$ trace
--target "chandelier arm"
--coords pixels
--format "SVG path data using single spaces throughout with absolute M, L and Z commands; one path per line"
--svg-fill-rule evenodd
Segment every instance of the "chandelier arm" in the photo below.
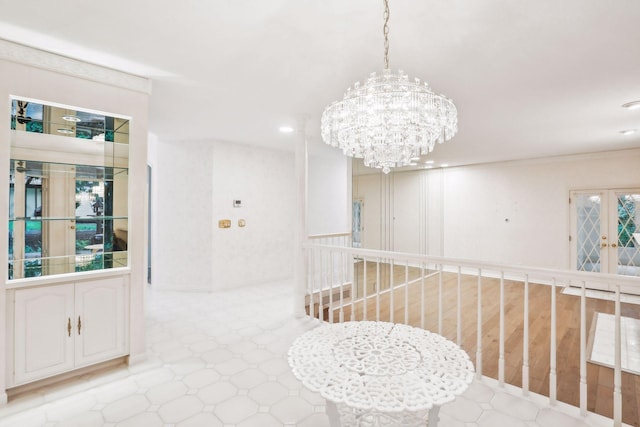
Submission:
M 389 33 L 388 23 L 390 14 L 389 9 L 389 5 L 388 0 L 384 0 L 385 9 L 383 14 L 384 22 L 383 28 L 384 40 L 384 69 L 389 69 L 389 61 L 388 57 L 389 47 L 388 33 Z

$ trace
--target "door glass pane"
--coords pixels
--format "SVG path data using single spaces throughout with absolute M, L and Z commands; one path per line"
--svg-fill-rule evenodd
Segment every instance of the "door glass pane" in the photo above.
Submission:
M 601 232 L 600 228 L 601 198 L 600 194 L 581 194 L 576 196 L 577 230 L 577 269 L 583 271 L 600 272 L 601 268 L 600 245 L 600 240 Z
M 617 273 L 625 275 L 640 276 L 640 193 L 631 193 L 625 194 L 617 193 L 617 256 L 618 260 Z

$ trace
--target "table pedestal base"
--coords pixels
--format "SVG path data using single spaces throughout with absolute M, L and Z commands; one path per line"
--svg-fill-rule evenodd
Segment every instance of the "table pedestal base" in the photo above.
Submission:
M 344 404 L 336 404 L 327 400 L 327 413 L 331 427 L 349 426 L 360 427 L 437 427 L 439 419 L 439 406 L 433 406 L 430 410 L 416 411 L 390 412 L 381 412 L 369 410 L 361 410 L 350 407 Z

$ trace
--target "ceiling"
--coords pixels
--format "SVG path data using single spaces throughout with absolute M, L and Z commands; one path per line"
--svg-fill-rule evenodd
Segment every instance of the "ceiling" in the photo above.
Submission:
M 153 90 L 150 101 L 150 131 L 165 141 L 218 140 L 290 149 L 297 137 L 280 133 L 278 127 L 306 122 L 306 133 L 318 151 L 322 145 L 318 127 L 323 109 L 331 102 L 342 98 L 345 89 L 383 67 L 382 0 L 111 0 L 107 2 L 68 0 L 35 0 L 25 4 L 11 0 L 0 0 L 0 38 L 6 39 L 152 78 Z M 640 5 L 637 0 L 390 0 L 390 66 L 429 82 L 433 90 L 454 99 L 459 113 L 459 134 L 452 140 L 436 148 L 428 157 L 437 163 L 456 165 L 640 147 L 640 132 L 626 137 L 619 131 L 640 128 L 640 111 L 620 108 L 623 103 L 640 99 Z

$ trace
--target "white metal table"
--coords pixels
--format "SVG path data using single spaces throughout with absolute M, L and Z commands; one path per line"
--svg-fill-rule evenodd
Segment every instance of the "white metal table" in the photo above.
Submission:
M 319 392 L 328 402 L 327 411 L 332 426 L 424 426 L 426 418 L 430 427 L 437 426 L 440 405 L 447 403 L 466 390 L 473 379 L 474 367 L 467 354 L 456 344 L 439 335 L 420 328 L 385 322 L 362 321 L 325 324 L 307 332 L 295 340 L 288 352 L 288 360 L 294 374 L 310 391 Z

